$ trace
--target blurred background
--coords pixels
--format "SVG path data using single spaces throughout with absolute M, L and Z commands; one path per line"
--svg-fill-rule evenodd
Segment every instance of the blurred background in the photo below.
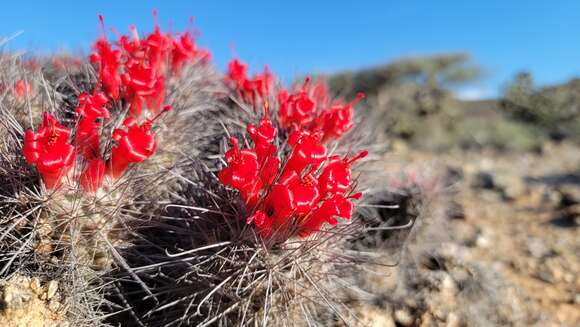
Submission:
M 259 71 L 266 65 L 285 83 L 291 83 L 309 73 L 326 78 L 333 92 L 351 98 L 358 91 L 366 92 L 365 109 L 373 119 L 373 128 L 391 149 L 384 165 L 408 166 L 409 170 L 430 168 L 443 172 L 447 193 L 454 195 L 446 214 L 451 226 L 444 244 L 452 249 L 434 265 L 427 265 L 424 269 L 439 270 L 458 281 L 457 267 L 481 266 L 493 272 L 494 282 L 484 287 L 511 287 L 513 299 L 501 309 L 502 324 L 516 325 L 525 321 L 543 326 L 580 326 L 580 234 L 578 230 L 580 209 L 580 2 L 576 1 L 392 1 L 293 1 L 55 1 L 4 2 L 0 16 L 0 36 L 13 37 L 4 47 L 10 51 L 47 55 L 55 53 L 87 54 L 100 31 L 97 15 L 103 14 L 110 37 L 114 37 L 116 29 L 126 34 L 131 23 L 146 32 L 154 27 L 153 8 L 159 12 L 159 24 L 166 29 L 181 30 L 189 27 L 199 33 L 198 44 L 211 49 L 215 64 L 223 70 L 231 58 L 238 57 L 249 63 L 252 70 Z M 428 301 L 432 316 L 461 307 L 461 301 L 480 301 L 448 291 L 443 287 L 429 288 L 428 295 L 416 291 L 414 301 Z M 408 326 L 409 316 L 421 314 L 411 304 L 402 302 L 393 316 L 399 326 Z M 492 316 L 501 312 L 487 312 Z

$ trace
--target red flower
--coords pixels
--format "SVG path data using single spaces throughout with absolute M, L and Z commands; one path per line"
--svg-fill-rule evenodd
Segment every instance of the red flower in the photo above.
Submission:
M 280 104 L 279 117 L 280 125 L 285 128 L 293 127 L 298 128 L 304 127 L 313 122 L 316 114 L 317 107 L 314 99 L 309 96 L 308 91 L 309 79 L 306 80 L 301 89 L 297 93 L 289 95 L 285 90 L 279 92 L 278 96 L 279 106 Z
M 100 156 L 100 138 L 99 131 L 101 127 L 101 123 L 97 122 L 94 119 L 84 118 L 79 121 L 76 132 L 75 137 L 75 144 L 78 148 L 80 153 L 87 159 L 92 159 L 96 158 Z
M 101 159 L 93 159 L 89 161 L 88 165 L 80 177 L 80 183 L 84 191 L 92 193 L 96 192 L 100 188 L 102 184 L 104 179 L 105 169 L 105 162 Z
M 255 145 L 255 150 L 260 161 L 263 161 L 267 157 L 272 155 L 276 152 L 277 148 L 272 144 L 277 134 L 277 129 L 273 126 L 272 122 L 269 118 L 265 118 L 260 121 L 259 127 L 255 127 L 252 123 L 247 126 L 247 131 L 253 141 Z
M 212 58 L 212 56 L 211 52 L 207 49 L 198 49 L 197 52 L 197 56 L 201 62 L 206 64 L 210 62 Z
M 141 61 L 145 59 L 145 49 L 142 45 L 136 28 L 133 24 L 129 28 L 133 37 L 131 38 L 125 35 L 120 36 L 119 40 L 118 40 L 117 44 L 124 51 L 127 58 L 126 60 L 134 60 Z
M 95 52 L 90 57 L 91 62 L 98 65 L 98 76 L 101 83 L 102 87 L 110 97 L 116 100 L 119 96 L 121 81 L 119 74 L 120 60 L 122 55 L 121 51 L 112 49 L 111 45 L 107 40 L 104 26 L 103 17 L 99 15 L 99 19 L 103 30 L 103 35 L 94 45 Z
M 159 26 L 155 26 L 154 32 L 150 34 L 147 38 L 145 42 L 148 50 L 148 62 L 151 67 L 158 71 L 164 71 L 165 69 L 164 65 L 171 50 L 173 45 L 173 41 L 170 36 L 161 33 Z
M 257 210 L 254 214 L 248 217 L 246 221 L 247 224 L 254 224 L 257 229 L 259 234 L 264 238 L 266 238 L 270 236 L 272 232 L 272 221 L 274 220 L 261 210 Z
M 296 172 L 292 172 L 292 173 L 279 182 L 286 186 L 292 195 L 292 203 L 294 214 L 301 216 L 306 214 L 312 210 L 318 202 L 320 198 L 320 194 L 316 186 L 317 182 L 316 178 L 312 174 L 308 174 L 304 177 L 300 177 Z
M 101 127 L 101 123 L 95 121 L 100 118 L 108 119 L 111 115 L 105 106 L 109 100 L 103 92 L 96 92 L 92 95 L 82 92 L 79 96 L 79 103 L 76 109 L 77 114 L 79 114 L 81 118 L 80 118 L 75 137 L 75 142 L 79 149 L 80 153 L 88 159 L 93 159 L 99 157 L 100 153 L 100 138 L 99 131 Z
M 259 233 L 264 237 L 270 237 L 274 234 L 278 234 L 281 237 L 288 235 L 282 235 L 280 234 L 288 231 L 291 222 L 289 218 L 294 210 L 294 205 L 291 191 L 289 189 L 287 185 L 277 184 L 272 187 L 261 205 L 261 211 L 264 212 L 265 216 L 261 217 L 265 221 L 264 226 L 268 227 L 268 229 L 258 229 Z
M 147 102 L 148 108 L 151 112 L 157 112 L 159 109 L 164 97 L 164 78 L 153 68 L 148 66 L 143 63 L 132 62 L 127 65 L 127 71 L 121 76 L 123 83 L 127 90 L 127 97 L 131 99 L 131 105 L 130 110 L 133 116 L 138 117 L 141 113 L 144 102 Z
M 302 221 L 303 217 L 312 211 L 316 206 L 320 198 L 319 192 L 316 186 L 316 179 L 312 176 L 308 176 L 302 179 L 297 173 L 293 173 L 272 187 L 254 215 L 248 218 L 248 223 L 254 223 L 262 237 L 272 237 L 275 233 L 278 238 L 284 238 L 289 236 L 288 233 L 292 233 L 298 224 Z
M 45 184 L 48 189 L 53 189 L 59 186 L 62 178 L 73 165 L 76 153 L 75 148 L 67 142 L 70 135 L 70 130 L 63 126 L 51 115 L 45 112 L 43 116 L 43 123 L 37 127 L 37 131 L 27 130 L 24 139 L 23 153 L 28 163 L 36 166 L 43 179 Z
M 337 139 L 341 137 L 353 127 L 353 106 L 365 97 L 363 93 L 358 93 L 356 100 L 348 104 L 342 104 L 338 103 L 333 105 L 319 116 L 316 122 L 318 128 L 322 130 L 324 134 L 323 141 L 333 138 Z
M 274 76 L 266 66 L 263 73 L 255 75 L 253 79 L 254 89 L 261 98 L 264 98 L 269 95 L 272 89 L 274 82 Z
M 300 227 L 299 236 L 306 237 L 312 233 L 320 230 L 321 226 L 325 223 L 332 225 L 336 225 L 338 222 L 336 218 L 339 217 L 348 220 L 351 218 L 353 211 L 354 205 L 348 198 L 341 194 L 336 194 L 326 200 L 317 208 L 313 211 L 311 215 L 305 219 Z M 360 192 L 349 198 L 360 199 Z
M 173 40 L 173 47 L 171 53 L 171 64 L 172 70 L 174 74 L 179 74 L 184 64 L 189 60 L 193 59 L 199 55 L 200 57 L 210 55 L 206 50 L 201 50 L 199 53 L 196 47 L 195 42 L 189 33 L 185 33 L 178 38 Z
M 232 81 L 236 83 L 238 88 L 242 88 L 247 78 L 247 65 L 243 63 L 238 59 L 233 59 L 228 65 L 228 72 L 227 77 Z
M 23 80 L 19 80 L 15 83 L 14 90 L 15 94 L 17 98 L 22 98 L 31 93 L 32 89 L 31 85 Z
M 352 183 L 351 166 L 353 162 L 367 156 L 369 151 L 363 151 L 354 157 L 349 159 L 345 158 L 341 159 L 337 156 L 330 157 L 330 161 L 324 168 L 318 180 L 321 193 L 342 194 L 351 189 Z
M 273 183 L 276 178 L 278 174 L 280 163 L 279 159 L 273 154 L 265 158 L 261 163 L 260 176 L 260 180 L 262 184 L 262 187 L 267 187 Z
M 313 88 L 312 95 L 313 98 L 316 103 L 320 106 L 326 106 L 329 101 L 328 89 L 326 84 L 323 79 L 319 79 L 316 83 Z
M 295 131 L 288 137 L 288 143 L 293 149 L 292 153 L 285 167 L 285 172 L 294 171 L 300 174 L 306 167 L 310 165 L 312 169 L 316 169 L 327 159 L 327 150 L 325 146 L 321 144 L 321 138 L 319 134 L 306 131 Z
M 150 132 L 152 125 L 152 120 L 149 120 L 140 126 L 134 118 L 126 118 L 123 124 L 128 130 L 119 129 L 115 129 L 113 133 L 113 139 L 117 141 L 118 145 L 112 148 L 111 162 L 109 166 L 109 174 L 114 178 L 120 177 L 125 171 L 131 163 L 138 163 L 146 160 L 154 154 L 157 144 L 155 140 L 155 135 Z
M 247 75 L 247 65 L 243 63 L 238 59 L 233 59 L 228 66 L 228 71 L 226 79 L 238 93 L 244 101 L 254 106 L 256 105 L 258 99 L 262 99 L 264 103 L 267 103 L 267 98 L 270 94 L 274 83 L 274 77 L 268 68 L 266 66 L 262 74 L 256 74 L 251 80 Z
M 257 155 L 254 151 L 248 149 L 240 150 L 238 147 L 238 140 L 233 137 L 229 139 L 232 146 L 232 148 L 226 152 L 225 158 L 228 165 L 227 167 L 218 173 L 218 177 L 222 183 L 238 190 L 243 199 L 248 203 L 254 201 L 261 186 L 259 175 L 260 166 Z
M 327 162 L 327 149 L 322 143 L 322 131 L 314 132 L 307 129 L 299 129 L 292 132 L 286 141 L 292 149 L 281 173 L 278 149 L 273 143 L 277 135 L 277 130 L 269 118 L 266 104 L 265 113 L 258 126 L 248 124 L 247 131 L 254 144 L 252 149 L 239 149 L 237 139 L 231 138 L 232 148 L 226 154 L 227 167 L 217 174 L 221 182 L 238 190 L 251 213 L 246 222 L 254 225 L 261 237 L 280 241 L 296 235 L 307 236 L 321 228 L 325 223 L 336 225 L 338 218 L 351 219 L 354 204 L 350 200 L 359 198 L 360 194 L 346 196 L 352 191 L 353 183 L 351 168 L 353 162 L 368 155 L 366 150 L 351 158 L 341 158 L 334 156 Z M 321 173 L 317 177 L 317 171 L 323 165 Z
M 106 95 L 102 92 L 96 92 L 91 95 L 85 93 L 81 93 L 78 98 L 79 103 L 75 111 L 81 116 L 90 119 L 94 119 L 103 118 L 108 119 L 110 116 L 109 110 L 105 107 L 109 100 Z

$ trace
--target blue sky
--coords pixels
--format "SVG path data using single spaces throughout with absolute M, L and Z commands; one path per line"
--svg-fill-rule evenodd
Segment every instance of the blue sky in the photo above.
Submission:
M 4 2 L 0 14 L 0 35 L 7 36 L 19 31 L 24 32 L 9 44 L 10 49 L 23 49 L 45 53 L 64 49 L 72 51 L 88 50 L 99 31 L 97 14 L 104 14 L 107 26 L 126 33 L 129 24 L 136 24 L 141 31 L 150 31 L 153 25 L 152 9 L 157 7 L 162 27 L 172 24 L 174 30 L 185 29 L 190 16 L 195 16 L 195 26 L 201 33 L 199 43 L 210 48 L 218 65 L 222 67 L 233 55 L 237 55 L 257 69 L 266 64 L 286 81 L 306 72 L 331 72 L 381 64 L 402 56 L 458 51 L 469 51 L 486 70 L 486 76 L 480 81 L 463 89 L 463 95 L 474 97 L 494 95 L 515 72 L 524 69 L 531 71 L 539 84 L 548 84 L 562 81 L 580 74 L 580 1 L 512 1 L 490 0 L 483 1 L 437 0 L 318 1 L 314 0 L 274 1 L 168 1 L 28 1 Z

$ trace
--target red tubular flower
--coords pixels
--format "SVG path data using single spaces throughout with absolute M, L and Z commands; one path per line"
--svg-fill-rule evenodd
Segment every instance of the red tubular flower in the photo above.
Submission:
M 364 98 L 364 93 L 358 93 L 356 100 L 348 104 L 342 104 L 338 103 L 333 105 L 319 116 L 316 122 L 318 128 L 324 132 L 323 141 L 326 141 L 332 138 L 338 139 L 351 129 L 353 125 L 353 108 L 358 102 Z
M 171 52 L 171 69 L 174 74 L 179 74 L 184 64 L 189 60 L 195 58 L 198 54 L 195 43 L 189 32 L 182 35 L 177 39 L 173 40 L 173 46 Z
M 17 98 L 22 98 L 31 93 L 32 89 L 31 85 L 23 80 L 17 80 L 14 86 L 14 91 Z
M 246 221 L 247 224 L 254 224 L 257 229 L 259 234 L 264 238 L 269 237 L 272 233 L 272 225 L 273 219 L 261 210 L 257 210 L 254 214 L 248 217 Z
M 300 223 L 304 216 L 311 212 L 316 206 L 320 198 L 319 192 L 316 186 L 316 179 L 308 174 L 305 178 L 301 178 L 297 173 L 293 173 L 280 180 L 272 187 L 254 215 L 247 219 L 247 223 L 254 223 L 262 237 L 270 237 L 275 234 L 281 238 L 288 237 L 287 233 L 291 233 L 297 223 Z
M 121 176 L 126 170 L 131 163 L 138 163 L 146 160 L 154 154 L 157 144 L 155 140 L 155 134 L 149 133 L 153 122 L 149 120 L 142 125 L 138 125 L 137 121 L 133 118 L 126 118 L 123 124 L 128 130 L 116 129 L 113 133 L 113 139 L 117 141 L 118 145 L 112 148 L 111 161 L 107 168 L 110 169 L 108 173 L 115 179 Z
M 352 180 L 351 167 L 352 163 L 368 155 L 368 151 L 363 151 L 354 157 L 349 159 L 345 158 L 341 159 L 337 156 L 333 156 L 323 170 L 318 180 L 321 193 L 342 194 L 349 190 L 352 185 Z
M 230 84 L 238 93 L 244 101 L 255 107 L 259 100 L 262 99 L 262 103 L 266 103 L 272 89 L 274 82 L 274 77 L 268 68 L 266 66 L 263 73 L 254 75 L 254 77 L 250 79 L 247 75 L 247 65 L 243 63 L 238 59 L 233 59 L 228 66 L 228 71 L 226 79 Z
M 260 175 L 260 179 L 263 187 L 267 187 L 273 183 L 276 178 L 278 174 L 280 163 L 279 159 L 273 154 L 264 159 L 261 163 Z
M 76 113 L 83 117 L 91 119 L 95 119 L 102 118 L 108 119 L 110 116 L 109 110 L 105 107 L 109 100 L 106 95 L 102 92 L 96 92 L 91 95 L 85 93 L 81 93 L 78 98 L 79 103 L 76 109 Z
M 270 230 L 259 230 L 259 233 L 264 237 L 270 237 L 274 233 L 279 235 L 287 231 L 291 223 L 290 217 L 295 208 L 292 194 L 287 185 L 277 184 L 272 186 L 269 192 L 263 201 L 261 211 L 263 211 L 265 215 L 263 218 L 267 223 L 263 225 L 270 227 Z
M 235 82 L 238 88 L 242 88 L 244 84 L 247 79 L 247 65 L 243 63 L 238 59 L 233 59 L 228 65 L 228 72 L 227 76 L 229 80 Z
M 159 111 L 162 106 L 165 99 L 165 78 L 162 76 L 158 76 L 155 84 L 153 88 L 153 93 L 149 96 L 145 98 L 148 110 L 154 114 L 159 113 Z
M 225 158 L 228 165 L 227 167 L 218 173 L 218 177 L 222 183 L 238 190 L 243 199 L 248 203 L 253 202 L 256 197 L 261 185 L 259 177 L 260 166 L 257 155 L 254 151 L 247 149 L 240 150 L 238 146 L 238 140 L 233 137 L 229 139 L 232 146 L 232 148 L 226 152 Z
M 277 129 L 273 126 L 272 122 L 269 118 L 265 118 L 260 121 L 259 127 L 255 127 L 252 123 L 247 126 L 247 131 L 253 141 L 255 145 L 255 150 L 261 163 L 266 157 L 273 155 L 277 149 L 272 143 L 277 135 Z
M 229 63 L 227 80 L 231 82 L 244 100 L 255 106 L 261 98 L 266 109 L 264 116 L 258 125 L 248 124 L 247 131 L 254 145 L 252 149 L 239 150 L 236 138 L 232 140 L 233 148 L 226 153 L 227 167 L 218 173 L 218 177 L 224 184 L 238 189 L 250 213 L 246 222 L 253 225 L 262 238 L 273 239 L 277 242 L 298 235 L 304 237 L 319 230 L 325 224 L 337 225 L 339 218 L 347 220 L 351 218 L 354 206 L 352 200 L 360 198 L 360 193 L 349 196 L 353 189 L 353 179 L 351 169 L 352 163 L 368 155 L 365 150 L 352 158 L 333 156 L 327 163 L 328 155 L 324 142 L 332 138 L 339 138 L 352 128 L 353 106 L 362 98 L 362 94 L 357 96 L 357 100 L 348 104 L 336 103 L 329 107 L 329 96 L 325 85 L 321 80 L 311 89 L 308 78 L 297 92 L 290 94 L 284 90 L 279 91 L 278 100 L 280 107 L 278 114 L 279 125 L 284 128 L 291 128 L 287 141 L 292 150 L 286 157 L 281 172 L 279 156 L 284 156 L 285 152 L 279 153 L 274 141 L 278 131 L 268 116 L 266 99 L 271 89 L 273 79 L 267 68 L 263 75 L 258 74 L 252 79 L 247 79 L 247 66 L 236 59 Z
M 80 177 L 80 183 L 84 191 L 92 193 L 96 192 L 103 184 L 105 172 L 106 168 L 104 160 L 100 159 L 93 159 L 89 161 L 88 165 Z
M 289 95 L 285 89 L 278 94 L 278 99 L 280 107 L 279 116 L 280 125 L 285 128 L 293 127 L 298 128 L 304 127 L 313 122 L 316 113 L 317 107 L 314 99 L 309 96 L 308 91 L 308 87 L 310 79 L 307 78 L 301 89 L 297 93 Z
M 285 176 L 285 179 L 281 181 L 289 190 L 292 195 L 292 202 L 294 210 L 293 213 L 299 216 L 303 216 L 312 210 L 316 205 L 320 198 L 320 194 L 316 186 L 317 182 L 315 177 L 311 174 L 308 174 L 302 178 L 295 171 L 288 176 Z
M 261 98 L 267 97 L 270 93 L 272 89 L 274 82 L 274 76 L 266 66 L 263 73 L 254 76 L 253 81 L 254 85 L 254 89 Z
M 316 169 L 327 159 L 327 150 L 325 146 L 321 144 L 321 139 L 319 134 L 306 131 L 296 131 L 291 134 L 288 140 L 288 143 L 293 149 L 285 168 L 285 174 L 290 171 L 294 171 L 300 174 L 306 167 L 310 165 L 312 169 Z
M 329 101 L 328 89 L 326 84 L 323 79 L 319 79 L 313 87 L 312 96 L 317 105 L 321 107 L 326 105 Z
M 254 143 L 254 147 L 253 151 L 256 153 L 260 166 L 260 171 L 259 175 L 262 187 L 266 187 L 272 184 L 278 173 L 280 161 L 276 156 L 277 148 L 272 142 L 273 142 L 277 134 L 277 130 L 268 117 L 267 110 L 264 117 L 257 128 L 253 124 L 248 124 L 247 131 Z
M 132 39 L 125 35 L 121 36 L 118 41 L 118 45 L 124 50 L 127 56 L 127 60 L 142 61 L 146 59 L 146 48 L 142 44 L 140 40 L 135 26 L 129 26 L 132 34 Z
M 51 115 L 45 112 L 43 116 L 43 123 L 37 127 L 37 131 L 27 130 L 24 139 L 23 153 L 28 163 L 36 166 L 43 179 L 45 184 L 48 189 L 53 189 L 59 186 L 62 178 L 73 165 L 76 154 L 75 148 L 67 142 L 70 135 L 70 130 L 63 126 Z
M 78 146 L 80 153 L 88 159 L 94 159 L 100 156 L 100 138 L 99 131 L 101 127 L 101 123 L 95 121 L 100 118 L 108 119 L 110 116 L 109 110 L 105 107 L 108 102 L 107 96 L 102 92 L 96 92 L 92 95 L 82 92 L 79 96 L 79 103 L 75 111 L 79 114 L 80 118 L 75 137 L 75 144 Z
M 317 208 L 313 211 L 311 215 L 304 220 L 300 227 L 299 234 L 300 236 L 305 237 L 314 232 L 319 231 L 323 224 L 327 223 L 331 225 L 336 225 L 338 222 L 336 218 L 339 217 L 348 220 L 351 218 L 353 212 L 354 204 L 348 199 L 353 198 L 357 199 L 360 198 L 360 193 L 358 193 L 348 198 L 341 194 L 336 194 L 326 200 Z
M 119 96 L 121 81 L 119 74 L 120 60 L 122 55 L 121 51 L 112 49 L 111 45 L 107 40 L 104 26 L 103 17 L 99 16 L 103 32 L 103 36 L 96 42 L 94 46 L 95 52 L 90 57 L 91 62 L 98 65 L 98 76 L 103 88 L 111 98 L 117 100 Z
M 212 58 L 212 54 L 211 53 L 208 49 L 203 49 L 203 48 L 197 50 L 197 56 L 202 63 L 206 64 L 210 62 Z
M 173 41 L 170 36 L 161 33 L 159 26 L 157 25 L 154 30 L 147 38 L 145 42 L 148 50 L 148 59 L 149 65 L 158 71 L 164 71 L 165 69 L 164 65 L 171 50 L 173 45 Z
M 127 71 L 121 77 L 123 84 L 127 90 L 127 95 L 131 100 L 131 106 L 130 110 L 132 115 L 136 117 L 140 116 L 144 102 L 147 102 L 147 106 L 152 105 L 148 109 L 153 112 L 157 112 L 164 97 L 164 79 L 162 75 L 158 75 L 158 72 L 153 68 L 148 66 L 143 63 L 132 62 L 127 65 Z
M 84 118 L 79 121 L 76 132 L 75 137 L 75 144 L 78 148 L 80 153 L 87 159 L 92 159 L 96 158 L 100 156 L 100 138 L 99 131 L 101 127 L 101 124 L 93 119 Z

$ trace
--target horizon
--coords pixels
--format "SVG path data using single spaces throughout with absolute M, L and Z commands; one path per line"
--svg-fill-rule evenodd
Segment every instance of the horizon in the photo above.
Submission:
M 58 52 L 88 53 L 93 42 L 100 34 L 98 15 L 104 15 L 109 38 L 115 37 L 112 28 L 126 34 L 129 25 L 135 24 L 141 33 L 152 30 L 154 24 L 153 9 L 158 10 L 160 26 L 164 29 L 181 30 L 187 28 L 191 16 L 195 17 L 193 27 L 201 33 L 198 45 L 209 48 L 218 67 L 222 70 L 231 58 L 238 57 L 249 64 L 251 71 L 261 70 L 265 64 L 285 82 L 308 73 L 332 73 L 382 65 L 404 57 L 456 52 L 465 52 L 471 54 L 474 62 L 482 66 L 486 74 L 479 80 L 456 89 L 456 94 L 463 99 L 486 99 L 498 96 L 504 86 L 518 71 L 529 71 L 538 85 L 543 86 L 564 82 L 580 74 L 580 3 L 562 1 L 556 6 L 538 1 L 526 1 L 525 5 L 495 0 L 477 4 L 465 3 L 455 0 L 444 3 L 430 3 L 418 0 L 394 4 L 371 2 L 364 4 L 328 4 L 324 2 L 311 3 L 301 0 L 296 0 L 289 4 L 258 1 L 249 4 L 226 1 L 207 3 L 176 1 L 171 3 L 145 2 L 136 4 L 105 1 L 98 3 L 77 3 L 73 1 L 62 1 L 56 4 L 37 1 L 27 1 L 25 5 L 35 11 L 23 10 L 19 3 L 8 3 L 1 15 L 0 37 L 8 37 L 19 31 L 24 32 L 6 45 L 8 50 L 25 50 L 32 53 L 47 54 Z

